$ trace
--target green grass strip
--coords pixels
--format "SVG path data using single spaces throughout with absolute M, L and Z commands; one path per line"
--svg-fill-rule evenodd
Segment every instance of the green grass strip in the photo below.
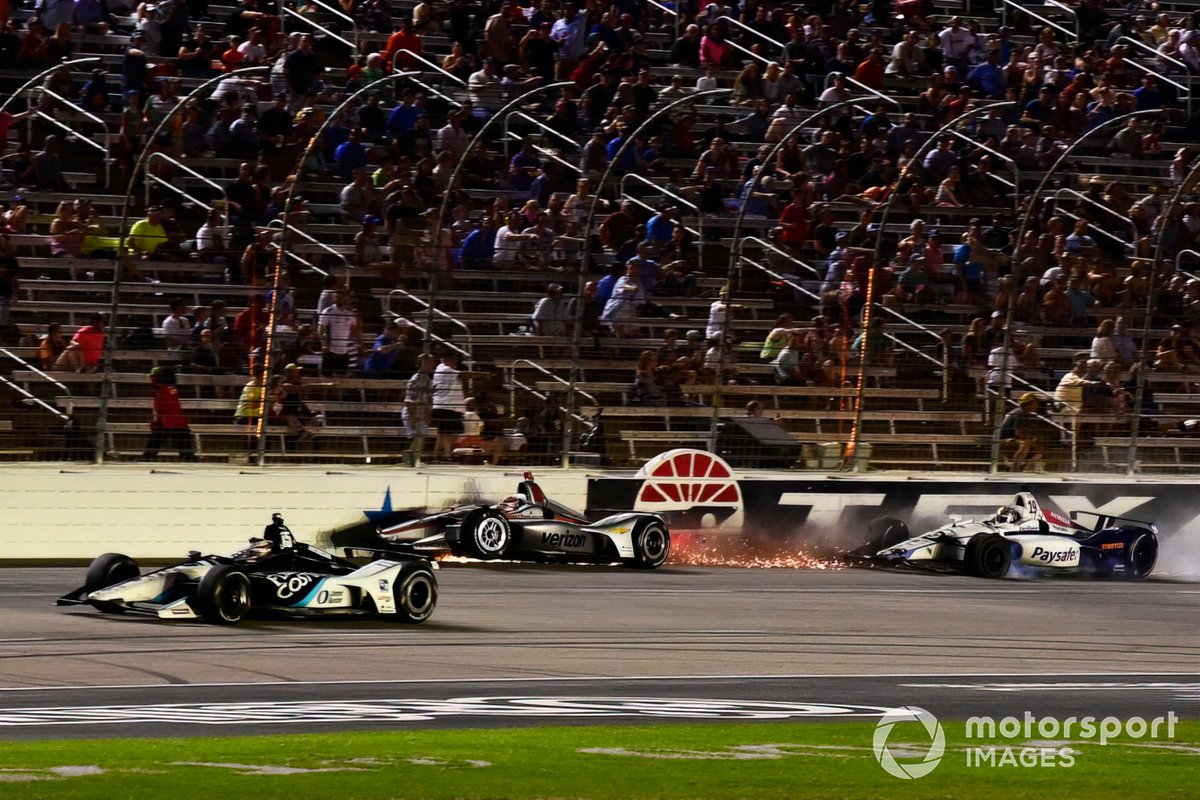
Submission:
M 1173 740 L 1054 743 L 1049 749 L 1071 746 L 1073 766 L 967 766 L 963 723 L 944 723 L 947 748 L 940 765 L 924 778 L 903 781 L 884 772 L 871 749 L 875 720 L 849 722 L 725 723 L 499 729 L 415 730 L 214 738 L 11 741 L 0 744 L 0 794 L 5 800 L 157 798 L 339 798 L 721 798 L 997 798 L 1196 798 L 1200 767 L 1200 722 L 1179 722 Z M 921 760 L 930 740 L 916 723 L 900 723 L 887 740 L 903 764 Z M 1019 750 L 1025 740 L 1005 741 Z

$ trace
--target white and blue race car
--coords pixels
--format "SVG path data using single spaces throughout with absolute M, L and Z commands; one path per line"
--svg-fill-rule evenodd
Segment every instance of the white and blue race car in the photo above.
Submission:
M 321 616 L 371 614 L 408 623 L 422 623 L 432 615 L 439 591 L 433 564 L 426 558 L 396 549 L 382 551 L 379 545 L 369 551 L 374 560 L 362 566 L 295 539 L 277 514 L 261 538 L 252 538 L 248 547 L 226 556 L 191 553 L 185 562 L 142 574 L 136 562 L 124 554 L 107 553 L 92 562 L 83 586 L 57 600 L 57 605 L 88 605 L 107 613 L 138 613 L 174 620 L 201 620 L 230 626 L 251 615 Z
M 1003 578 L 1013 571 L 1052 574 L 1070 573 L 1141 580 L 1152 573 L 1158 556 L 1157 530 L 1152 523 L 1086 512 L 1072 512 L 1069 519 L 1043 507 L 1030 492 L 1020 492 L 994 515 L 983 519 L 956 520 L 914 537 L 904 521 L 894 518 L 880 518 L 871 523 L 867 544 L 855 554 L 877 564 L 957 571 L 988 578 Z M 1090 525 L 1080 520 L 1090 517 Z

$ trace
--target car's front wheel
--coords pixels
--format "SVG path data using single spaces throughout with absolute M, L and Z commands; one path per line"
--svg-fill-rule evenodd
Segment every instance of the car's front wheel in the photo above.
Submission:
M 998 579 L 1006 577 L 1011 565 L 1012 551 L 1010 542 L 1001 535 L 992 533 L 980 533 L 971 538 L 967 545 L 964 562 L 968 572 L 979 577 Z
M 226 625 L 238 624 L 251 610 L 251 585 L 249 577 L 238 568 L 228 565 L 221 565 L 212 568 L 202 577 L 197 590 L 195 603 L 200 616 L 210 623 Z
M 434 572 L 424 564 L 416 564 L 401 571 L 401 577 L 394 587 L 393 593 L 398 621 L 417 625 L 427 620 L 433 613 L 437 600 L 437 582 Z
M 140 569 L 133 559 L 123 554 L 115 553 L 107 553 L 96 558 L 89 567 L 85 580 L 85 595 L 136 578 L 140 575 Z M 97 601 L 92 601 L 93 606 L 106 613 L 123 613 L 126 608 L 116 603 Z
M 868 542 L 867 547 L 872 555 L 912 538 L 907 524 L 902 520 L 892 517 L 882 517 L 872 520 L 868 528 Z
M 514 539 L 511 523 L 500 513 L 491 509 L 485 509 L 469 515 L 464 521 L 459 539 L 460 545 L 467 555 L 486 560 L 501 558 L 507 555 L 513 546 Z
M 622 561 L 627 566 L 640 569 L 656 569 L 666 561 L 670 550 L 670 535 L 665 525 L 656 519 L 641 522 L 634 532 L 632 542 L 635 557 Z

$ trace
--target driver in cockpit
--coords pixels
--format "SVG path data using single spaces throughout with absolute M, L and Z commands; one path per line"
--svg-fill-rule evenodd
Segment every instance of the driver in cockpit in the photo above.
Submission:
M 509 495 L 501 500 L 496 506 L 502 511 L 509 512 L 516 510 L 526 503 L 525 498 L 519 495 Z
M 999 523 L 1014 524 L 1020 522 L 1022 518 L 1021 512 L 1017 507 L 1004 505 L 997 510 L 994 520 Z
M 296 542 L 290 530 L 284 523 L 282 516 L 278 513 L 274 513 L 271 519 L 271 523 L 265 527 L 262 538 L 271 543 L 277 549 L 292 548 Z

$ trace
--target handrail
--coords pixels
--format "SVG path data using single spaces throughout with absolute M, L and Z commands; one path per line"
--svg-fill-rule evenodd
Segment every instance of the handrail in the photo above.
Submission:
M 725 20 L 731 23 L 737 27 L 752 34 L 760 39 L 773 45 L 778 49 L 781 56 L 786 53 L 786 44 L 772 38 L 727 15 L 723 15 L 717 18 L 717 22 Z
M 1020 212 L 1020 171 L 1018 163 L 1010 157 L 998 151 L 972 139 L 956 129 L 950 129 L 945 132 L 965 141 L 975 147 L 986 151 L 989 155 L 1007 162 L 1014 175 L 1014 182 L 1010 182 L 998 176 L 994 176 L 1013 188 L 1014 194 L 1013 200 L 1014 206 L 1014 213 L 1019 216 Z
M 1136 226 L 1133 220 L 1114 211 L 1102 203 L 1098 202 L 1084 194 L 1075 190 L 1065 187 L 1059 189 L 1055 192 L 1054 197 L 1056 204 L 1055 211 L 1060 210 L 1057 205 L 1057 201 L 1064 194 L 1072 195 L 1122 221 L 1129 226 L 1131 232 L 1136 232 Z M 1076 215 L 1075 219 L 1080 219 Z M 1107 234 L 1107 230 L 1102 232 Z
M 410 82 L 415 84 L 423 89 L 432 96 L 436 96 L 451 105 L 460 109 L 463 108 L 463 103 L 416 78 L 411 74 L 407 74 L 406 79 Z
M 0 347 L 0 352 L 17 362 L 26 369 L 33 372 L 48 382 L 52 384 L 67 394 L 71 395 L 69 388 L 64 384 L 49 375 L 10 350 L 6 348 Z
M 623 195 L 622 199 L 633 203 L 649 211 L 653 214 L 660 210 L 635 197 Z M 700 232 L 695 229 L 691 228 L 680 223 L 680 226 L 687 232 L 699 238 Z
M 305 16 L 285 6 L 280 6 L 280 9 L 287 14 L 300 20 L 306 24 L 341 42 L 352 49 L 357 50 L 357 45 Z M 281 31 L 283 26 L 281 25 Z
M 73 419 L 71 416 L 50 405 L 41 399 L 37 397 L 4 376 L 0 376 L 0 383 L 4 384 L 17 393 L 23 396 L 24 402 L 37 405 L 57 416 L 64 421 L 69 422 Z
M 1191 255 L 1200 256 L 1200 251 L 1191 249 L 1185 249 L 1178 252 L 1176 255 L 1174 263 L 1175 267 L 1175 272 L 1183 274 L 1191 278 L 1196 278 L 1196 276 L 1192 274 L 1181 270 L 1179 266 L 1184 255 Z
M 439 336 L 429 331 L 408 318 L 404 318 L 389 311 L 392 321 L 402 318 L 406 320 L 409 326 L 417 330 L 432 340 L 438 342 L 444 346 L 457 352 L 465 358 L 468 365 L 472 364 L 472 357 L 470 352 Z
M 1187 107 L 1187 111 L 1190 117 L 1192 105 L 1192 92 L 1191 87 L 1177 82 L 1146 66 L 1134 59 L 1126 59 L 1125 63 L 1142 71 L 1143 73 L 1153 75 L 1160 81 L 1170 84 L 1180 90 L 1181 96 L 1186 98 Z M 1127 39 L 1130 37 L 1121 37 Z
M 1067 37 L 1067 42 L 1069 43 L 1078 41 L 1074 33 L 1058 24 L 1048 19 L 1037 14 L 1025 6 L 1014 0 L 1002 0 L 1002 16 L 1003 24 L 1007 26 L 1008 8 L 1011 6 L 1023 12 L 1027 15 L 1037 20 L 1046 26 L 1061 32 Z
M 509 382 L 510 386 L 515 386 L 527 392 L 544 401 L 548 395 L 528 385 L 514 377 L 510 377 Z M 557 407 L 560 412 L 564 413 L 570 418 L 594 430 L 597 424 L 561 405 Z M 577 392 L 582 393 L 582 390 L 576 389 Z
M 212 188 L 216 189 L 224 198 L 224 189 L 218 184 L 187 166 L 182 162 L 161 152 L 155 151 L 148 156 L 147 166 L 156 159 L 165 161 L 182 170 L 191 176 L 202 181 Z M 152 178 L 176 192 L 210 211 L 212 206 L 192 197 L 176 186 L 153 175 L 147 169 L 145 173 L 146 193 L 146 205 L 149 206 L 150 200 L 150 183 Z
M 473 348 L 472 337 L 470 329 L 464 322 L 437 308 L 431 307 L 429 303 L 403 289 L 398 288 L 390 290 L 387 297 L 387 310 L 391 314 L 391 305 L 393 296 L 398 295 L 405 297 L 428 311 L 432 315 L 438 316 L 461 328 L 465 332 L 467 339 L 467 351 L 463 351 L 459 348 L 455 348 L 466 355 L 468 362 L 468 366 L 472 366 L 473 362 L 472 358 Z M 428 332 L 432 338 L 432 330 Z
M 582 168 L 563 159 L 551 150 L 547 148 L 536 145 L 530 145 L 540 154 L 545 157 L 557 162 L 579 174 L 583 174 Z M 521 135 L 510 131 L 507 133 L 508 141 L 513 139 L 522 140 Z
M 1184 74 L 1190 74 L 1185 63 L 1154 48 L 1144 42 L 1128 36 L 1120 36 L 1116 43 L 1128 42 L 1154 55 L 1156 59 L 1167 61 L 1180 67 Z
M 354 19 L 343 12 L 343 11 L 320 0 L 306 0 L 324 9 L 335 16 L 349 23 L 353 32 L 355 53 L 357 52 L 359 43 L 360 35 L 359 27 Z
M 801 266 L 810 271 L 820 280 L 824 280 L 824 276 L 819 269 L 798 258 L 792 254 L 758 237 L 752 236 L 742 238 L 741 242 L 743 246 L 748 243 L 754 243 L 764 248 L 779 254 L 787 258 L 795 264 Z
M 504 134 L 507 139 L 510 133 L 508 125 L 508 120 L 515 116 L 519 116 L 532 123 L 543 131 L 548 131 L 575 148 L 580 149 L 578 142 L 553 128 L 525 113 L 520 111 L 514 111 L 506 115 L 504 121 Z
M 302 230 L 294 225 L 289 225 L 288 229 L 288 233 L 298 235 L 307 242 L 320 248 L 334 257 L 342 259 L 342 264 L 348 268 L 352 265 L 348 259 L 324 242 L 318 239 L 306 230 Z M 270 223 L 266 223 L 266 227 L 271 228 L 275 228 L 277 223 L 280 228 L 284 227 L 282 219 L 271 219 Z M 325 273 L 317 269 L 318 272 Z
M 945 365 L 943 361 L 932 356 L 920 349 L 912 345 L 895 335 L 885 331 L 883 336 L 902 348 L 919 356 L 935 364 L 939 367 L 944 367 Z
M 1089 219 L 1089 225 L 1092 230 L 1113 241 L 1119 243 L 1124 247 L 1130 249 L 1134 249 L 1134 244 L 1121 239 L 1103 228 L 1091 223 Z M 1063 215 L 1072 219 L 1077 220 L 1086 219 L 1079 215 L 1061 208 L 1055 208 L 1054 213 Z
M 430 67 L 435 71 L 440 73 L 462 86 L 467 86 L 467 82 L 428 59 L 406 48 L 398 51 L 394 54 L 392 66 L 393 71 L 399 71 L 397 63 L 401 55 L 407 55 L 420 62 Z
M 838 73 L 847 82 L 863 90 L 869 94 L 886 101 L 901 109 L 903 108 L 902 104 L 896 99 L 862 83 L 850 76 L 843 73 Z M 825 80 L 824 89 L 828 89 L 833 80 L 835 80 L 834 73 L 829 73 Z M 824 109 L 817 109 L 819 111 Z
M 641 175 L 634 173 L 625 173 L 619 182 L 619 190 L 622 196 L 626 196 L 625 187 L 625 181 L 631 178 L 637 180 L 650 187 L 656 192 L 671 198 L 695 211 L 698 217 L 700 217 L 700 210 L 699 206 L 688 200 L 671 192 L 647 179 Z
M 1075 36 L 1077 42 L 1081 37 L 1081 30 L 1077 11 L 1058 0 L 1043 0 L 1044 5 L 1055 8 L 1062 13 L 1069 16 L 1073 19 L 1075 26 Z
M 760 55 L 732 40 L 727 39 L 726 42 L 730 46 L 755 59 L 769 65 L 774 62 L 772 60 Z
M 112 162 L 109 156 L 112 143 L 112 135 L 108 124 L 101 118 L 80 107 L 53 91 L 42 86 L 32 88 L 31 93 L 39 91 L 59 101 L 90 120 L 100 125 L 104 133 L 104 143 L 100 144 L 85 136 L 69 126 L 39 109 L 37 115 L 59 127 L 102 154 L 105 176 L 105 187 L 110 187 L 112 175 Z
M 507 368 L 515 373 L 516 365 L 522 363 L 527 364 L 557 382 L 565 386 L 570 386 L 570 382 L 556 375 L 552 372 L 529 359 L 521 358 L 515 360 L 508 364 Z M 591 400 L 594 405 L 600 405 L 595 396 L 577 387 L 576 392 Z
M 103 60 L 97 56 L 93 56 L 63 62 L 55 65 L 35 75 L 29 79 L 0 103 L 0 113 L 6 111 L 10 103 L 23 94 L 40 81 L 44 80 L 48 75 L 63 67 L 70 67 L 90 63 L 95 63 Z
M 785 276 L 745 255 L 740 253 L 739 258 L 744 261 L 763 272 L 772 278 L 811 298 L 820 302 L 821 298 L 820 295 L 809 290 L 801 285 L 796 283 Z

